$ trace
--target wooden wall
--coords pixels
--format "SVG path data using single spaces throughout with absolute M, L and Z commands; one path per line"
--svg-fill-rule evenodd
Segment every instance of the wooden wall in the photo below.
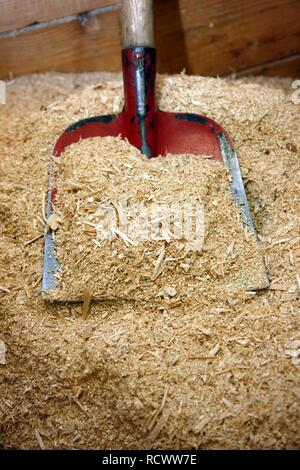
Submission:
M 187 73 L 207 75 L 226 75 L 234 73 L 238 75 L 261 74 L 300 77 L 300 0 L 155 0 L 155 27 L 156 43 L 159 53 L 159 71 L 170 73 L 178 72 L 185 68 Z M 50 71 L 92 71 L 96 70 L 115 71 L 120 70 L 120 46 L 119 19 L 121 2 L 116 0 L 0 0 L 0 79 L 28 73 Z M 94 16 L 79 14 L 98 8 Z

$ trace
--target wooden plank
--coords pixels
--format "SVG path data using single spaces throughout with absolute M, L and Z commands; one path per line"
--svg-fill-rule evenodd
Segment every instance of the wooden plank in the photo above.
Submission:
M 214 0 L 203 2 L 192 0 L 187 1 L 181 0 L 180 5 L 180 18 L 184 32 L 185 56 L 177 54 L 176 45 L 176 32 L 168 19 L 170 15 L 166 1 L 158 5 L 160 10 L 161 26 L 159 26 L 158 45 L 161 45 L 163 61 L 168 62 L 168 68 L 175 71 L 176 61 L 185 66 L 188 73 L 208 75 L 225 74 L 280 59 L 300 52 L 300 2 L 296 0 L 248 0 L 247 2 Z M 169 51 L 173 49 L 176 53 L 170 58 L 167 49 L 163 46 L 164 42 L 169 42 Z
M 277 76 L 286 77 L 293 77 L 300 78 L 300 54 L 295 56 L 291 56 L 283 59 L 265 64 L 263 64 L 253 68 L 243 70 L 236 73 L 236 77 L 240 77 L 252 75 Z
M 156 44 L 158 51 L 158 67 L 160 72 L 175 73 L 185 68 L 187 73 L 206 75 L 224 75 L 257 67 L 292 56 L 300 54 L 300 2 L 296 0 L 250 0 L 243 2 L 236 0 L 177 0 L 161 0 L 155 2 L 155 24 Z M 50 28 L 42 31 L 26 33 L 13 38 L 0 39 L 0 77 L 4 78 L 13 75 L 51 70 L 69 72 L 91 71 L 96 70 L 115 71 L 120 69 L 119 10 L 92 17 L 85 26 L 75 22 Z M 287 71 L 293 76 L 298 76 L 298 68 L 291 65 Z
M 118 3 L 119 0 L 0 0 L 0 9 L 1 13 L 0 22 L 0 32 L 21 28 L 36 22 L 45 22 L 53 19 L 76 14 L 96 8 Z
M 120 41 L 118 31 L 119 21 L 115 11 L 93 18 L 85 25 L 75 22 L 49 28 L 15 37 L 0 40 L 0 77 L 40 72 L 51 71 L 60 71 L 64 72 L 77 71 L 93 71 L 100 70 L 113 71 L 120 70 Z M 20 52 L 20 47 L 22 47 L 22 56 Z

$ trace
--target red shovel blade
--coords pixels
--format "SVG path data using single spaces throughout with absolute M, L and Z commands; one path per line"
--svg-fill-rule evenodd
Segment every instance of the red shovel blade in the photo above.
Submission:
M 224 134 L 232 147 L 231 142 L 222 127 L 209 118 L 200 115 L 185 113 L 173 113 L 156 110 L 151 113 L 151 123 L 147 117 L 145 123 L 147 139 L 143 139 L 140 132 L 140 126 L 134 122 L 134 118 L 138 119 L 128 111 L 124 111 L 118 115 L 108 115 L 89 118 L 80 121 L 70 126 L 59 138 L 55 146 L 53 155 L 59 156 L 67 147 L 85 138 L 112 136 L 120 136 L 131 144 L 142 150 L 144 145 L 144 152 L 148 158 L 160 155 L 164 156 L 168 153 L 177 154 L 189 153 L 198 155 L 211 156 L 217 160 L 222 160 L 222 155 L 218 138 L 218 135 Z
M 210 156 L 217 160 L 223 160 L 217 135 L 224 134 L 232 147 L 232 143 L 222 127 L 208 117 L 189 113 L 175 113 L 163 112 L 158 109 L 155 100 L 156 52 L 154 48 L 129 48 L 122 51 L 125 104 L 123 112 L 118 115 L 97 116 L 79 121 L 67 128 L 57 141 L 54 150 L 54 155 L 59 155 L 68 146 L 84 138 L 119 135 L 141 150 L 148 157 L 169 154 L 188 153 Z
M 230 171 L 232 181 L 231 188 L 236 204 L 241 210 L 243 217 L 243 224 L 256 235 L 255 230 L 244 188 L 238 160 L 231 141 L 225 130 L 219 125 L 208 117 L 195 114 L 162 112 L 157 108 L 155 100 L 156 54 L 154 48 L 126 48 L 122 52 L 125 103 L 123 112 L 118 115 L 109 115 L 92 117 L 77 122 L 66 129 L 56 142 L 53 155 L 58 156 L 63 152 L 65 148 L 85 138 L 112 136 L 120 136 L 139 149 L 148 158 L 169 153 L 174 154 L 191 154 L 209 156 L 216 160 L 224 162 Z M 45 249 L 42 293 L 55 288 L 56 284 L 56 275 L 59 271 L 59 266 L 55 254 L 55 243 L 49 230 L 45 238 Z M 52 208 L 55 197 L 55 189 L 49 180 L 47 216 L 51 216 Z M 264 287 L 269 287 L 269 280 L 266 272 L 266 282 Z M 251 290 L 257 290 L 263 288 L 254 286 Z

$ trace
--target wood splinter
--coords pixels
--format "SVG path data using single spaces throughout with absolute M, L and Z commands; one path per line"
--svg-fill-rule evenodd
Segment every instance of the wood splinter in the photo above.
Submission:
M 92 299 L 92 293 L 88 290 L 87 290 L 84 295 L 82 307 L 81 311 L 84 319 L 87 319 Z

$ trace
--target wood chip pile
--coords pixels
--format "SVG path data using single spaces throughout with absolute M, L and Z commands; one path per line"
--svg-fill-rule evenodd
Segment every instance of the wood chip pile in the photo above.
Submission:
M 62 269 L 57 282 L 58 287 L 48 295 L 47 299 L 72 300 L 82 300 L 85 292 L 90 292 L 94 299 L 126 299 L 147 301 L 160 298 L 172 298 L 176 304 L 199 295 L 211 281 L 221 289 L 234 287 L 249 288 L 264 286 L 266 274 L 254 235 L 244 230 L 230 190 L 229 176 L 223 164 L 193 155 L 183 155 L 147 160 L 133 147 L 119 138 L 108 137 L 87 139 L 68 148 L 60 158 L 55 158 L 54 169 L 56 190 L 55 211 L 48 222 L 55 233 L 58 261 Z
M 128 282 L 128 300 L 117 299 L 91 304 L 86 292 L 84 305 L 47 303 L 39 295 L 42 271 L 45 199 L 49 158 L 56 138 L 68 124 L 85 117 L 119 111 L 122 105 L 122 85 L 118 77 L 103 78 L 100 74 L 70 75 L 49 74 L 21 78 L 7 84 L 7 104 L 0 107 L 0 219 L 0 445 L 6 448 L 122 449 L 151 448 L 160 449 L 299 448 L 300 350 L 299 314 L 300 278 L 300 132 L 299 105 L 292 103 L 291 80 L 247 79 L 235 81 L 179 75 L 158 77 L 158 98 L 161 109 L 208 114 L 226 128 L 233 138 L 241 165 L 247 193 L 272 282 L 269 291 L 257 293 L 245 292 L 237 275 L 239 267 L 249 274 L 239 248 L 251 245 L 251 239 L 244 241 L 233 205 L 227 214 L 234 215 L 235 245 L 224 243 L 225 231 L 231 227 L 220 203 L 228 179 L 222 168 L 205 158 L 199 168 L 188 156 L 172 161 L 182 169 L 172 184 L 180 187 L 185 158 L 203 182 L 196 197 L 205 204 L 217 201 L 208 213 L 207 250 L 202 256 L 205 283 L 195 278 L 193 259 L 184 259 L 152 281 L 159 292 L 142 291 L 137 302 L 135 287 L 148 276 L 153 278 L 160 249 L 165 248 L 164 261 L 179 254 L 173 240 L 159 240 L 143 273 Z M 92 218 L 99 207 L 95 186 L 78 204 L 78 196 L 72 189 L 70 210 L 79 204 L 78 227 L 95 254 L 102 250 L 94 242 L 94 227 L 83 222 L 95 223 Z M 125 143 L 106 141 L 107 172 L 97 174 L 121 181 L 112 153 L 120 152 L 139 161 L 141 157 Z M 114 242 L 123 255 L 138 248 L 119 235 Z M 148 177 L 137 186 L 143 193 L 160 162 L 143 166 Z M 174 285 L 174 272 L 183 268 L 188 286 Z M 218 233 L 220 245 L 213 263 L 208 264 L 215 240 L 215 229 Z M 110 185 L 105 196 L 118 196 L 116 185 Z M 63 191 L 61 197 L 61 224 L 69 219 L 63 214 Z M 91 143 L 91 158 L 100 156 Z M 62 225 L 56 232 L 57 237 L 63 237 Z M 162 191 L 155 182 L 150 191 Z M 61 171 L 72 172 L 72 164 Z M 116 290 L 110 294 L 118 297 L 120 292 Z

